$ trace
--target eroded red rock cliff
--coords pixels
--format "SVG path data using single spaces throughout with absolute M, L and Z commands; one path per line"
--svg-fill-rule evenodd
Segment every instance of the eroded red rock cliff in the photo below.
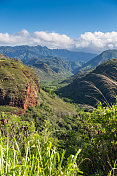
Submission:
M 0 105 L 4 106 L 5 105 L 21 108 L 25 114 L 27 108 L 30 106 L 36 106 L 39 102 L 38 98 L 40 90 L 40 81 L 38 77 L 32 69 L 24 65 L 20 62 L 12 59 L 2 57 L 2 59 L 0 61 Z
M 30 105 L 35 106 L 39 103 L 38 92 L 40 92 L 40 85 L 38 82 L 38 90 L 34 90 L 30 82 L 27 87 L 26 93 L 23 105 L 24 113 L 26 110 Z

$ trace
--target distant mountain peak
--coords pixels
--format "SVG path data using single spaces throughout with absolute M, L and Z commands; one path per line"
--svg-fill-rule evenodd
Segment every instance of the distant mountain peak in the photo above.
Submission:
M 115 50 L 108 50 L 104 51 L 100 54 L 89 61 L 85 64 L 84 65 L 83 67 L 87 67 L 87 66 L 91 67 L 95 67 L 99 65 L 103 62 L 108 60 L 116 58 L 115 59 L 117 58 L 117 50 L 113 49 Z

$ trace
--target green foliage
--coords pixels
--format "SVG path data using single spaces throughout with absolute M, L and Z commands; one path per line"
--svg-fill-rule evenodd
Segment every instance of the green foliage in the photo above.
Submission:
M 77 176 L 82 174 L 77 163 L 76 164 L 76 160 L 81 151 L 81 149 L 79 149 L 75 155 L 70 155 L 67 160 L 65 165 L 64 163 L 65 157 L 64 158 L 65 152 L 65 150 L 62 151 L 62 153 L 59 153 L 52 138 L 48 135 L 51 133 L 49 133 L 47 128 L 46 127 L 42 133 L 43 134 L 38 135 L 32 127 L 28 130 L 28 134 L 30 134 L 30 138 L 29 139 L 27 135 L 26 137 L 26 141 L 22 141 L 22 139 L 18 140 L 18 138 L 16 141 L 16 137 L 22 136 L 23 138 L 26 134 L 17 134 L 18 125 L 21 133 L 22 131 L 21 126 L 19 122 L 22 122 L 19 116 L 16 121 L 15 117 L 10 115 L 8 124 L 6 128 L 7 130 L 6 137 L 2 135 L 0 139 L 0 174 L 3 175 L 14 175 L 12 176 L 18 175 L 27 176 L 25 175 L 36 176 L 36 175 L 43 176 L 49 176 L 54 175 L 58 176 L 62 175 L 65 176 L 65 175 L 69 176 L 73 175 L 73 176 L 77 175 Z M 11 127 L 14 123 L 14 128 L 13 132 L 9 131 L 10 125 Z M 6 119 L 6 116 L 3 112 L 2 117 L 4 119 Z M 22 149 L 24 150 L 21 150 L 21 142 L 25 144 L 23 145 Z
M 105 106 L 111 105 L 116 103 L 116 98 L 117 90 L 116 92 L 117 86 L 116 88 L 117 82 L 117 59 L 112 59 L 102 64 L 97 67 L 92 71 L 86 74 L 79 76 L 81 75 L 77 75 L 73 81 L 69 84 L 64 87 L 60 88 L 57 92 L 61 97 L 66 97 L 72 100 L 76 103 L 81 104 L 86 104 L 91 106 L 96 107 L 99 102 L 100 102 Z
M 117 104 L 109 108 L 110 107 L 102 107 L 101 103 L 98 107 L 98 109 L 95 109 L 89 118 L 88 122 L 92 125 L 92 129 L 93 133 L 91 140 L 90 146 L 92 146 L 88 149 L 87 147 L 87 151 L 90 152 L 94 151 L 93 157 L 89 159 L 95 158 L 93 160 L 93 164 L 95 168 L 99 167 L 101 171 L 102 170 L 104 174 L 107 174 L 117 158 Z
M 26 142 L 30 139 L 31 139 L 33 133 L 35 129 L 35 126 L 32 119 L 31 121 L 22 120 L 22 118 L 16 115 L 8 115 L 4 113 L 2 113 L 0 117 L 0 128 L 4 141 L 8 133 L 9 137 L 9 139 L 11 142 L 13 138 L 15 138 L 19 144 L 19 146 L 21 149 L 22 152 L 23 148 L 23 147 Z
M 117 50 L 107 50 L 103 52 L 99 55 L 90 60 L 85 64 L 84 64 L 83 68 L 86 69 L 89 67 L 90 68 L 88 69 L 93 68 L 101 64 L 102 63 L 111 59 L 113 59 L 117 58 Z
M 60 125 L 61 129 L 65 130 L 57 133 L 56 132 L 56 136 L 57 136 L 59 140 L 58 143 L 60 152 L 62 148 L 63 149 L 67 149 L 66 152 L 65 157 L 67 158 L 71 153 L 75 154 L 78 149 L 78 148 L 82 148 L 82 150 L 81 157 L 76 161 L 81 164 L 80 165 L 81 170 L 83 170 L 85 176 L 92 176 L 97 175 L 106 176 L 110 173 L 114 175 L 115 176 L 116 175 L 116 171 L 117 149 L 117 104 L 109 108 L 110 107 L 104 107 L 100 104 L 97 109 L 94 109 L 92 113 L 80 111 L 79 112 L 78 114 L 73 116 L 64 118 L 64 122 L 63 120 Z
M 28 110 L 26 115 L 21 117 L 14 115 L 9 116 L 4 113 L 2 113 L 0 121 L 0 126 L 2 134 L 0 148 L 1 146 L 1 173 L 8 172 L 12 175 L 25 174 L 29 175 L 30 174 L 45 175 L 78 175 L 79 171 L 82 170 L 85 176 L 93 176 L 97 175 L 104 176 L 116 176 L 117 144 L 117 104 L 110 107 L 104 107 L 100 104 L 97 109 L 94 109 L 92 113 L 82 111 L 81 109 L 76 115 L 68 115 L 61 118 L 56 119 L 55 124 L 49 120 L 48 115 L 52 115 L 53 111 L 47 104 L 43 102 L 40 107 L 30 107 Z M 79 157 L 75 158 L 80 151 L 79 148 L 83 149 Z M 35 133 L 35 129 L 39 130 L 39 134 Z M 44 99 L 46 94 L 42 94 Z
M 61 77 L 63 78 L 67 77 L 67 74 L 72 73 L 70 72 L 76 73 L 78 69 L 82 66 L 84 62 L 96 56 L 95 54 L 79 52 L 70 51 L 66 50 L 56 49 L 58 50 L 48 49 L 47 47 L 37 46 L 19 46 L 11 47 L 7 46 L 4 46 L 0 47 L 0 53 L 1 53 L 13 58 L 18 58 L 22 60 L 24 64 L 33 65 L 37 64 L 37 62 L 40 63 L 48 64 L 53 70 L 57 72 L 61 72 L 61 76 L 58 74 L 55 76 L 59 78 Z M 39 69 L 39 75 L 40 73 L 42 77 L 43 75 L 47 81 L 46 77 L 47 79 L 48 77 L 51 81 L 53 79 L 54 81 L 54 76 L 50 74 L 50 76 L 47 75 L 45 71 L 44 73 L 41 68 L 41 71 Z M 42 70 L 43 73 L 41 73 Z M 37 71 L 38 73 L 38 70 Z
M 108 175 L 108 176 L 112 176 L 116 175 L 117 165 L 117 161 L 116 159 L 113 166 L 111 166 L 111 170 Z
M 92 118 L 88 121 L 94 122 L 92 123 L 98 126 L 96 127 L 99 127 L 99 134 L 98 136 L 100 137 L 96 137 L 96 140 L 100 141 L 100 139 L 104 139 L 103 140 L 108 142 L 110 145 L 115 144 L 116 144 L 117 140 L 117 104 L 112 106 L 112 107 L 108 108 L 110 107 L 102 107 L 101 103 L 99 106 L 98 104 L 98 109 L 95 109 L 92 114 L 91 117 Z
M 3 111 L 4 112 L 10 115 L 13 114 L 17 114 L 20 113 L 18 114 L 23 113 L 23 109 L 21 108 L 9 106 L 0 106 L 0 115 Z
M 32 69 L 22 64 L 22 62 L 18 60 L 9 58 L 4 56 L 5 58 L 0 61 L 0 97 L 1 97 L 0 101 L 0 105 L 7 105 L 16 106 L 22 108 L 24 108 L 23 107 L 25 100 L 26 93 L 27 87 L 29 84 L 30 82 L 33 89 L 34 92 L 35 90 L 35 93 L 38 93 L 39 87 L 39 82 L 40 82 L 38 77 Z M 2 57 L 0 54 L 0 58 Z

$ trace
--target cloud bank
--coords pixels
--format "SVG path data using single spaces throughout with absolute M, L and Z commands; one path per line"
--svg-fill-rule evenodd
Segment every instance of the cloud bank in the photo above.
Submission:
M 81 34 L 79 38 L 75 39 L 73 39 L 68 36 L 64 34 L 62 35 L 58 33 L 53 32 L 51 33 L 43 31 L 37 31 L 33 33 L 30 33 L 26 30 L 21 30 L 23 31 L 12 34 L 4 33 L 0 33 L 0 46 L 8 46 L 25 45 L 29 45 L 33 46 L 38 45 L 46 46 L 49 48 L 53 49 L 57 48 L 62 49 L 66 49 L 75 50 L 93 52 L 99 52 L 103 51 L 107 49 L 117 49 L 117 32 L 114 31 L 105 33 L 101 32 L 97 32 L 91 33 L 93 32 L 87 32 L 83 34 Z

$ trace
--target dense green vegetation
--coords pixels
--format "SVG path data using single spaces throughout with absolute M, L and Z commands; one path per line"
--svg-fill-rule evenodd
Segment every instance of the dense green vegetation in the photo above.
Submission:
M 69 60 L 74 62 L 77 61 L 87 61 L 95 57 L 96 55 L 96 54 L 81 52 L 70 51 L 65 49 L 50 49 L 45 46 L 44 47 L 37 45 L 39 46 L 28 46 L 25 45 L 21 46 L 17 46 L 13 47 L 9 46 L 1 46 L 0 49 L 0 53 L 4 54 L 10 57 L 14 58 L 16 57 L 22 60 L 24 59 L 28 59 L 27 60 L 31 58 L 33 59 L 36 58 L 40 58 L 48 56 L 60 57 L 66 60 Z
M 42 85 L 42 83 L 47 84 L 45 83 L 50 82 L 54 80 L 58 80 L 60 78 L 61 79 L 62 78 L 62 74 L 61 73 L 59 74 L 52 70 L 49 66 L 50 65 L 48 65 L 44 63 L 40 63 L 39 65 L 38 63 L 38 67 L 32 66 L 30 67 L 33 68 L 33 69 L 37 75 L 39 75 L 41 83 Z M 63 78 L 65 76 L 67 76 L 63 74 Z
M 30 60 L 26 60 L 22 62 L 27 65 L 32 65 L 32 67 L 40 78 L 41 81 L 47 81 L 58 80 L 62 80 L 71 76 L 76 69 L 81 66 L 80 64 L 69 62 L 71 61 L 66 61 L 60 58 L 54 57 L 45 57 L 43 58 L 39 58 L 35 59 L 35 61 L 31 59 L 31 63 Z
M 63 117 L 63 123 L 57 122 L 57 126 L 52 126 L 47 116 L 45 120 L 43 116 L 40 118 L 37 116 L 39 124 L 35 123 L 35 112 L 36 111 L 32 110 L 33 118 L 29 119 L 25 116 L 19 117 L 15 115 L 6 115 L 3 113 L 1 113 L 0 124 L 1 131 L 0 154 L 0 173 L 4 175 L 64 175 L 62 176 L 69 175 L 79 175 L 82 169 L 83 175 L 90 176 L 96 175 L 103 176 L 111 175 L 116 176 L 117 172 L 116 170 L 117 168 L 116 162 L 117 158 L 117 104 L 110 107 L 104 107 L 100 104 L 97 109 L 94 109 L 92 113 L 80 111 L 79 110 L 77 114 Z M 40 112 L 40 108 L 37 106 L 38 112 Z M 42 107 L 46 109 L 47 109 L 47 106 Z M 60 129 L 57 127 L 59 125 Z
M 40 86 L 40 81 L 38 77 L 35 73 L 34 70 L 24 65 L 20 60 L 16 59 L 8 58 L 8 57 L 1 54 L 0 55 L 0 105 L 9 105 L 18 107 L 23 108 L 24 106 L 26 94 L 29 85 L 30 83 L 30 87 L 34 90 L 31 90 L 34 92 L 32 96 L 34 96 L 38 98 L 38 94 Z
M 63 161 L 65 160 L 64 154 L 65 156 L 65 151 L 64 149 L 61 155 L 57 150 L 53 140 L 49 135 L 47 128 L 44 129 L 43 133 L 39 135 L 35 130 L 33 122 L 30 123 L 26 121 L 21 121 L 21 118 L 17 116 L 7 116 L 2 113 L 0 127 L 1 125 L 1 130 L 2 134 L 0 134 L 1 139 L 0 140 L 0 175 L 14 175 L 12 176 L 19 175 L 33 175 L 45 176 L 54 175 L 75 175 L 78 173 L 82 173 L 79 169 L 77 164 L 76 161 L 77 157 L 81 150 L 79 149 L 75 156 L 72 155 L 71 154 L 67 160 L 67 163 L 63 165 Z
M 102 64 L 91 72 L 81 72 L 71 81 L 59 83 L 58 74 L 54 82 L 51 78 L 47 83 L 41 83 L 41 91 L 40 88 L 39 79 L 31 68 L 25 67 L 19 59 L 11 59 L 4 55 L 0 55 L 0 102 L 3 103 L 0 107 L 0 175 L 26 176 L 27 175 L 34 176 L 32 175 L 47 176 L 76 176 L 80 175 L 89 176 L 117 176 L 117 106 L 116 101 L 117 79 L 117 59 L 111 60 Z M 23 107 L 19 106 L 13 107 L 3 102 L 5 96 L 7 96 L 7 100 L 17 99 L 17 97 L 21 98 L 26 95 L 26 88 L 29 83 L 31 83 L 32 87 L 28 93 L 27 100 L 26 102 L 31 102 L 34 98 L 35 93 L 39 95 L 39 100 L 36 106 L 30 104 L 26 108 L 24 114 Z M 45 73 L 53 75 L 56 73 L 59 74 L 64 72 L 57 70 L 53 71 L 50 67 L 58 68 L 60 64 L 63 70 L 69 66 L 61 60 L 58 60 L 53 57 L 48 64 L 38 62 L 38 59 L 35 60 L 35 67 L 39 66 Z M 69 93 L 69 96 L 61 97 L 61 99 L 55 94 L 56 90 L 60 88 L 64 90 L 64 86 L 72 81 L 72 83 L 66 86 L 67 90 L 64 92 Z M 98 99 L 96 108 L 91 107 L 95 104 L 90 98 L 86 98 L 82 92 L 85 88 L 85 94 L 95 92 L 94 99 Z M 78 100 L 80 104 L 74 104 L 71 94 Z M 104 99 L 103 104 L 99 103 L 100 94 Z M 77 97 L 78 90 L 79 92 L 80 98 Z M 44 62 L 48 60 L 46 56 Z M 72 89 L 68 89 L 72 84 Z M 85 84 L 83 86 L 82 84 L 84 80 Z M 31 94 L 32 97 L 28 96 Z M 51 67 L 49 65 L 51 62 Z
M 96 67 L 102 63 L 111 59 L 113 59 L 117 58 L 117 50 L 107 50 L 103 52 L 97 56 L 90 60 L 85 64 L 83 65 L 83 69 L 90 69 Z
M 90 105 L 95 107 L 99 102 L 103 102 L 101 103 L 106 106 L 106 105 L 111 104 L 109 105 L 116 103 L 117 85 L 117 59 L 113 59 L 106 62 L 105 62 L 97 67 L 92 71 L 86 74 L 79 76 L 81 75 L 77 75 L 70 84 L 58 90 L 59 95 L 63 96 L 61 97 L 66 97 L 72 100 L 77 103 L 81 104 L 85 104 Z
M 108 50 L 101 53 L 100 55 L 96 56 L 96 54 L 86 53 L 80 52 L 76 52 L 63 49 L 48 49 L 47 47 L 37 46 L 17 46 L 13 47 L 7 46 L 3 46 L 1 47 L 0 48 L 0 53 L 4 54 L 12 58 L 19 58 L 25 64 L 27 64 L 33 66 L 34 69 L 38 75 L 39 75 L 47 81 L 59 80 L 68 78 L 72 74 L 76 74 L 79 70 L 83 71 L 83 72 L 91 69 L 94 68 L 99 65 L 105 61 L 109 60 L 113 58 L 117 58 L 117 50 Z M 41 68 L 41 70 L 39 64 L 43 64 L 42 63 L 46 64 L 51 68 L 48 74 Z M 55 80 L 54 77 L 51 71 L 54 71 L 55 73 Z M 48 76 L 49 73 L 50 74 L 49 77 Z M 41 81 L 44 81 L 41 79 L 40 77 Z
M 55 80 L 60 81 L 69 77 L 75 73 L 79 72 L 78 71 L 85 62 L 91 59 L 97 55 L 95 54 L 88 53 L 69 51 L 70 50 L 56 49 L 48 49 L 47 47 L 37 46 L 17 46 L 13 47 L 7 46 L 3 46 L 1 47 L 0 48 L 0 53 L 4 54 L 10 57 L 11 58 L 19 58 L 24 64 L 32 66 L 35 71 L 39 76 L 41 81 L 45 80 L 46 81 L 51 81 Z M 42 69 L 42 64 L 47 64 L 43 67 Z
M 38 79 L 37 77 L 33 70 L 28 67 L 24 66 L 22 63 L 18 62 L 15 61 L 10 59 L 4 60 L 1 57 L 0 60 L 0 87 L 4 92 L 8 92 L 9 89 L 13 95 L 15 91 L 17 95 L 17 97 L 20 92 L 20 96 L 24 96 L 23 94 L 26 86 L 27 86 L 29 80 L 30 78 L 31 83 L 37 82 L 36 81 L 31 78 L 34 77 L 35 75 L 35 79 L 37 78 L 38 81 Z M 32 75 L 32 77 L 30 76 Z

